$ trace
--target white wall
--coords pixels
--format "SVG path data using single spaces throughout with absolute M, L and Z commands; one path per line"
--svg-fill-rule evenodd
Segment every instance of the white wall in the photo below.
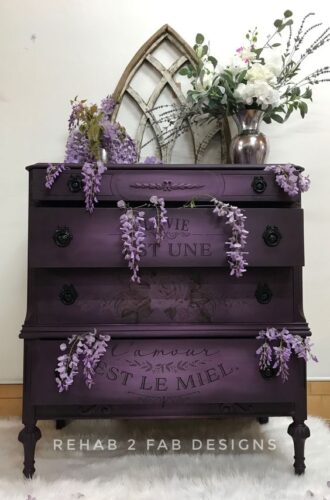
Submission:
M 1 219 L 0 300 L 0 382 L 18 382 L 22 376 L 22 343 L 17 337 L 25 315 L 26 299 L 27 210 L 28 178 L 23 166 L 40 161 L 62 161 L 70 99 L 76 95 L 97 101 L 113 90 L 126 65 L 142 43 L 162 25 L 168 23 L 192 44 L 197 31 L 205 33 L 212 44 L 212 51 L 218 58 L 227 57 L 244 41 L 244 35 L 248 29 L 257 25 L 264 36 L 271 31 L 272 21 L 286 9 L 291 8 L 299 19 L 312 8 L 307 0 L 294 1 L 282 0 L 272 3 L 261 0 L 231 2 L 185 0 L 160 2 L 155 0 L 17 0 L 0 0 L 0 215 Z M 304 275 L 305 297 L 305 311 L 314 333 L 315 350 L 319 355 L 320 363 L 309 367 L 309 375 L 315 377 L 330 377 L 328 319 L 330 300 L 330 268 L 328 261 L 330 238 L 329 224 L 330 216 L 329 195 L 330 175 L 329 154 L 330 132 L 329 121 L 330 99 L 330 84 L 315 88 L 315 101 L 304 121 L 295 116 L 285 125 L 263 126 L 271 145 L 270 162 L 291 162 L 305 166 L 312 179 L 312 190 L 303 197 L 305 212 L 306 266 Z M 325 24 L 330 24 L 330 5 L 322 0 L 314 0 L 312 7 Z M 330 44 L 313 55 L 315 66 L 330 64 Z

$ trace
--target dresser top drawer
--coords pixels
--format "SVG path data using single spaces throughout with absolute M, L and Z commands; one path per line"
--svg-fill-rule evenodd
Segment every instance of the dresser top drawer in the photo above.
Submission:
M 300 201 L 299 195 L 293 198 L 284 193 L 276 183 L 274 174 L 270 172 L 264 172 L 264 166 L 242 165 L 165 165 L 109 166 L 102 179 L 101 188 L 98 197 L 99 201 L 117 201 L 121 199 L 129 201 L 143 201 L 149 199 L 152 194 L 164 197 L 166 201 L 188 201 L 192 199 L 204 200 L 214 196 L 224 201 L 251 202 L 280 202 L 287 203 Z M 26 168 L 30 171 L 30 197 L 32 201 L 56 202 L 67 201 L 83 201 L 84 196 L 81 181 L 81 168 L 76 165 L 69 166 L 55 182 L 51 190 L 45 188 L 45 179 L 47 164 L 38 164 Z M 74 182 L 75 189 L 71 189 Z

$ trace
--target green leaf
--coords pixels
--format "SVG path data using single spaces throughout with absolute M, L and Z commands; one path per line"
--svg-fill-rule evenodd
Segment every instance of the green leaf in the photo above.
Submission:
M 271 119 L 269 115 L 265 115 L 263 119 L 263 121 L 268 124 L 272 123 L 271 122 Z
M 284 120 L 283 119 L 280 115 L 276 114 L 272 114 L 271 116 L 273 120 L 279 123 L 283 123 Z
M 216 58 L 212 56 L 209 56 L 208 59 L 213 65 L 215 67 L 216 67 L 218 62 Z
M 302 118 L 306 115 L 308 111 L 308 107 L 306 103 L 307 102 L 301 101 L 299 104 L 300 113 Z
M 203 45 L 202 52 L 202 54 L 203 56 L 207 54 L 208 52 L 208 47 L 207 45 Z
M 204 41 L 205 38 L 204 37 L 201 33 L 198 33 L 196 36 L 196 43 L 199 45 L 201 45 Z
M 276 43 L 272 44 L 272 47 L 277 47 L 281 46 L 281 43 Z
M 284 13 L 284 17 L 287 18 L 291 17 L 293 15 L 292 11 L 288 10 L 287 9 Z
M 188 68 L 186 67 L 184 67 L 180 69 L 179 73 L 180 75 L 184 75 L 184 76 L 188 75 Z
M 280 28 L 282 25 L 282 21 L 281 19 L 277 19 L 274 21 L 274 25 L 276 28 Z

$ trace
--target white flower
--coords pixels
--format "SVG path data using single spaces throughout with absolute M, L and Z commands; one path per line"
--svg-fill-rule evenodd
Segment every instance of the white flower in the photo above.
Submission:
M 251 82 L 262 81 L 275 83 L 276 80 L 273 72 L 267 65 L 256 62 L 252 64 L 251 68 L 247 71 L 246 75 L 246 79 Z
M 271 49 L 273 50 L 263 52 L 263 56 L 265 61 L 265 64 L 269 70 L 273 72 L 273 74 L 277 77 L 279 76 L 283 68 L 283 64 L 281 52 L 277 50 Z
M 255 82 L 249 82 L 246 84 L 240 83 L 233 94 L 238 102 L 243 103 L 247 105 L 252 105 L 255 100 L 257 104 L 261 106 L 262 109 L 266 109 L 269 105 L 275 107 L 279 104 L 280 100 L 280 93 L 265 81 L 257 81 Z
M 241 48 L 237 50 L 237 52 L 243 61 L 247 63 L 253 61 L 256 57 L 256 53 L 250 50 L 249 48 L 241 47 Z
M 230 71 L 233 75 L 236 75 L 241 72 L 247 69 L 248 69 L 248 63 L 247 61 L 242 59 L 239 55 L 235 54 L 231 59 L 229 63 L 226 67 L 226 69 Z

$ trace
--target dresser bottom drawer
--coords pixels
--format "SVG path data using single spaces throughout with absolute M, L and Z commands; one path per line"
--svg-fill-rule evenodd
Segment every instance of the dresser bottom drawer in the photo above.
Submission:
M 279 377 L 264 378 L 259 371 L 256 350 L 261 343 L 255 339 L 167 339 L 110 340 L 108 349 L 97 367 L 93 387 L 89 390 L 84 382 L 81 372 L 75 377 L 73 385 L 65 392 L 59 393 L 55 379 L 55 371 L 58 356 L 62 354 L 59 347 L 62 341 L 54 340 L 26 340 L 26 373 L 30 373 L 29 402 L 35 405 L 83 405 L 112 404 L 145 405 L 164 408 L 183 405 L 225 403 L 287 403 L 301 400 L 305 393 L 305 361 L 295 358 L 291 359 L 289 380 L 283 383 Z

